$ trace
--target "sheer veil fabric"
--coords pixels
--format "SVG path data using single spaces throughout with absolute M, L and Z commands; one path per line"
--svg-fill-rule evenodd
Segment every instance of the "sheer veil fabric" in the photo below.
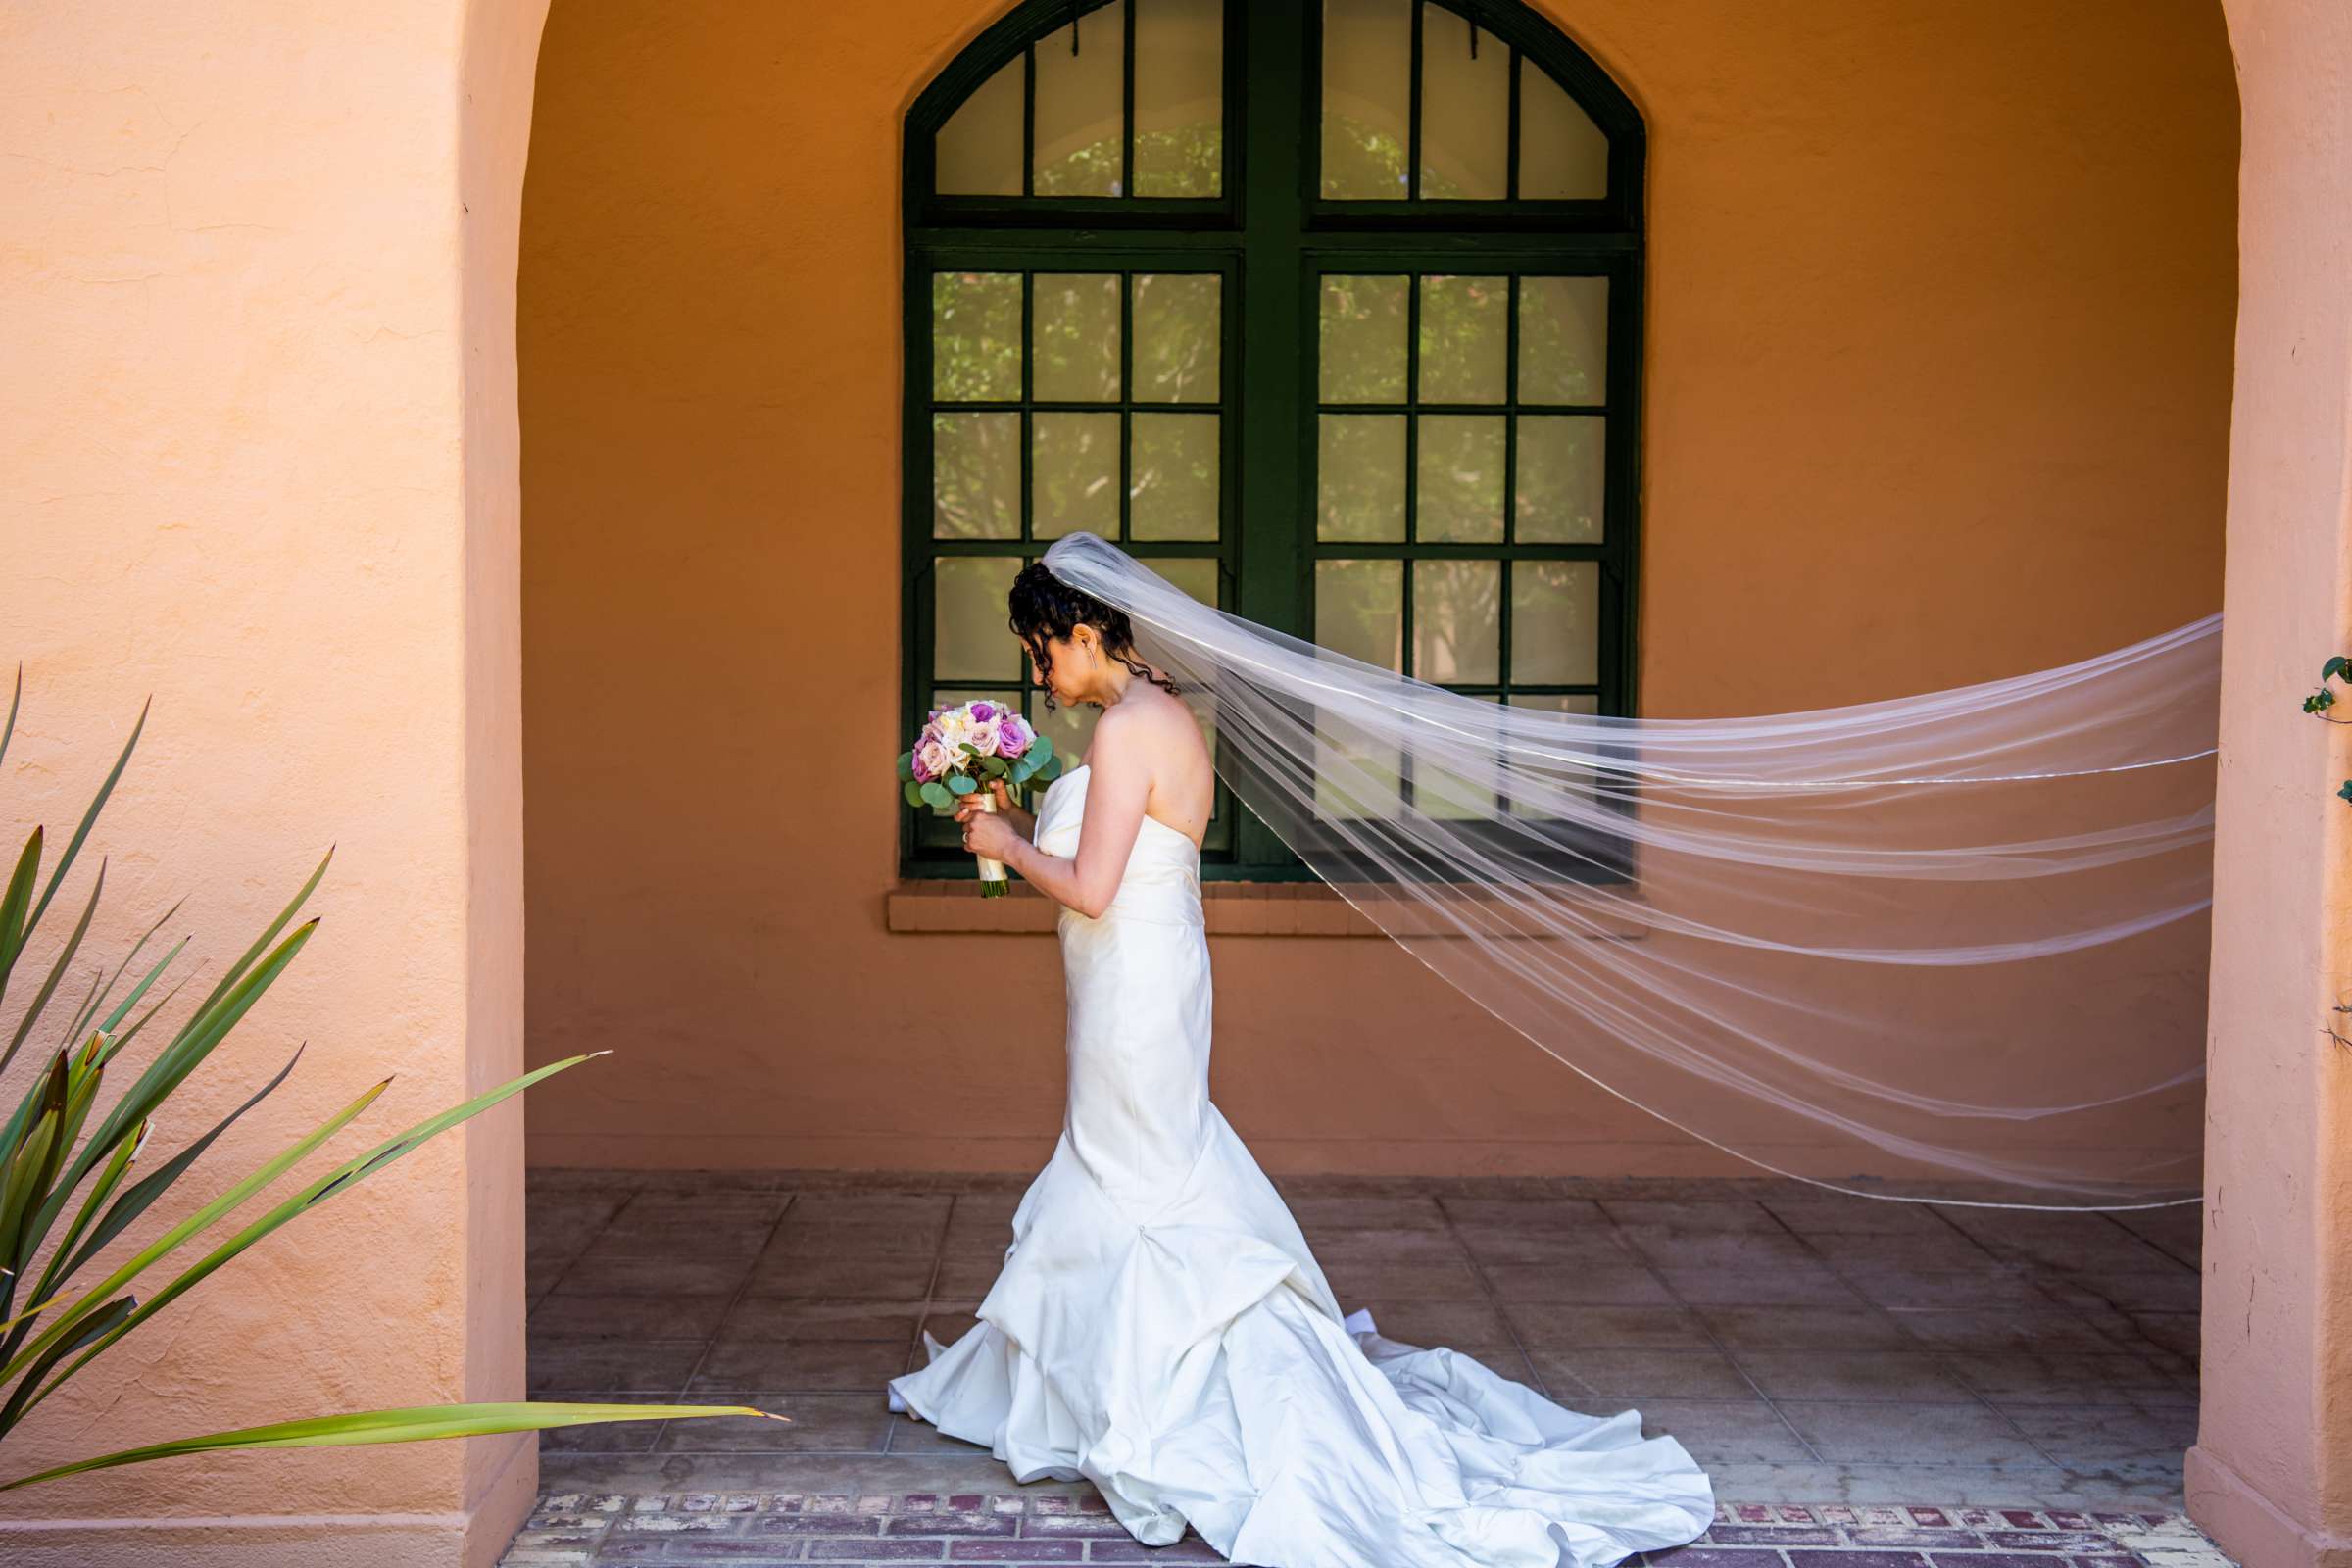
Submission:
M 1429 967 L 1568 1067 L 1683 1131 L 1761 1169 L 1869 1196 L 2055 1207 L 2115 1207 L 2193 1200 L 2198 1191 L 2220 616 L 2081 662 L 1947 691 L 1815 711 L 1722 719 L 1648 719 L 1564 714 L 1446 691 L 1204 606 L 1098 535 L 1070 533 L 1043 558 L 1055 577 L 1131 615 L 1141 656 L 1177 681 L 1214 740 L 1220 776 L 1317 875 Z

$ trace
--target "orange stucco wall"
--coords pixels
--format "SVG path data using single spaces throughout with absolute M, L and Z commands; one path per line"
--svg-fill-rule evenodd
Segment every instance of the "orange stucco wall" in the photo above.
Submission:
M 2352 999 L 2352 808 L 2332 796 L 2352 770 L 2352 730 L 2301 718 L 2294 710 L 2327 656 L 2352 652 L 2352 14 L 2330 0 L 2230 0 L 2230 29 L 2245 87 L 2241 243 L 2246 281 L 2239 318 L 2228 529 L 2229 564 L 2211 1012 L 2201 1422 L 2185 1470 L 2190 1511 L 2236 1559 L 2258 1568 L 2352 1563 L 2352 1057 L 2321 1032 Z
M 922 0 L 880 24 L 857 8 L 681 3 L 650 16 L 558 0 L 545 36 L 525 194 L 518 333 L 522 382 L 530 1049 L 537 1058 L 593 1045 L 621 1054 L 542 1094 L 530 1129 L 536 1162 L 1025 1167 L 1043 1158 L 1059 1122 L 1058 979 L 1050 939 L 890 936 L 883 927 L 900 806 L 877 768 L 898 749 L 900 122 L 914 94 L 998 10 L 982 0 Z M 2217 607 L 2230 384 L 2236 99 L 2221 14 L 2208 0 L 1913 8 L 1846 0 L 1773 9 L 1714 0 L 1554 0 L 1548 11 L 1624 83 L 1647 119 L 1651 148 L 1642 683 L 1648 712 L 1768 711 L 2038 668 L 2173 625 Z M 1270 1166 L 1436 1170 L 1721 1170 L 1679 1137 L 1594 1093 L 1394 950 L 1374 942 L 1219 938 L 1218 1099 Z M 951 974 L 985 975 L 1035 1000 L 1024 1027 L 958 1028 L 916 997 Z
M 0 780 L 6 833 L 48 823 L 52 857 L 151 692 L 155 709 L 138 755 L 26 965 L 46 966 L 105 855 L 107 897 L 83 961 L 113 961 L 177 899 L 196 984 L 165 1017 L 175 1021 L 294 892 L 331 842 L 337 858 L 311 909 L 323 923 L 294 966 L 160 1117 L 153 1160 L 202 1132 L 308 1042 L 296 1075 L 192 1169 L 185 1189 L 209 1198 L 384 1076 L 395 1081 L 373 1109 L 319 1155 L 319 1169 L 520 1070 L 522 936 L 517 481 L 511 298 L 532 64 L 546 0 L 360 0 L 297 9 L 261 0 L 173 0 L 168 4 L 11 6 L 0 38 L 0 314 L 9 372 L 0 378 L 0 666 L 24 661 L 25 713 Z M 430 1146 L 242 1256 L 110 1353 L 7 1441 L 1 1474 L 208 1430 L 346 1410 L 521 1394 L 520 1107 L 510 1105 Z M 512 1440 L 176 1460 L 0 1498 L 0 1559 L 12 1564 L 478 1564 L 495 1560 L 534 1491 L 535 1446 Z M 0 1087 L 12 1103 L 36 1048 Z M 7 1018 L 32 989 L 21 968 Z

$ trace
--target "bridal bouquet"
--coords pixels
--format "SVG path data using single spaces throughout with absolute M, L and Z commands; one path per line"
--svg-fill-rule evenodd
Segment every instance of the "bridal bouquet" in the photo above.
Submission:
M 934 710 L 912 748 L 897 760 L 903 792 L 910 807 L 951 809 L 959 798 L 981 790 L 988 779 L 1003 779 L 1014 792 L 1053 781 L 1062 769 L 1049 737 L 1038 734 L 1019 712 L 995 700 L 979 699 L 956 707 Z M 1007 891 L 1005 867 L 1001 861 L 981 858 L 978 862 L 983 897 L 1000 897 Z M 982 809 L 996 811 L 994 794 L 982 792 Z

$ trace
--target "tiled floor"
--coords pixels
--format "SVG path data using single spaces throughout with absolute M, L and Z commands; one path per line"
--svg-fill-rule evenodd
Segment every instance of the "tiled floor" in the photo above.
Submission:
M 1871 1201 L 1777 1182 L 1308 1179 L 1280 1182 L 1345 1307 L 1368 1306 L 1389 1338 L 1455 1347 L 1579 1410 L 1641 1408 L 1651 1429 L 1674 1433 L 1712 1473 L 1719 1498 L 1759 1504 L 1923 1504 L 2168 1515 L 2180 1507 L 2180 1453 L 2195 1432 L 2199 1222 L 2195 1208 L 2116 1215 L 2061 1215 Z M 880 1385 L 919 1356 L 919 1331 L 953 1340 L 995 1275 L 1024 1178 L 548 1171 L 533 1174 L 531 1385 L 535 1397 L 747 1403 L 791 1416 L 791 1423 L 709 1421 L 576 1428 L 545 1440 L 542 1482 L 556 1495 L 712 1500 L 704 1511 L 773 1509 L 777 1495 L 851 1498 L 901 1510 L 909 1495 L 1086 1496 L 1087 1488 L 1016 1487 L 988 1454 L 886 1410 Z

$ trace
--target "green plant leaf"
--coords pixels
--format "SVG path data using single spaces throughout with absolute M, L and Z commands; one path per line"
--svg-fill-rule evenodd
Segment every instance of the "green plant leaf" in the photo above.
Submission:
M 440 1134 L 544 1080 L 604 1053 L 575 1055 L 532 1071 L 413 1126 L 318 1180 L 263 1215 L 194 1264 L 95 1342 L 24 1407 L 28 1410 L 114 1345 L 236 1256 L 285 1224 L 347 1192 Z M 44 1337 L 55 1336 L 74 1319 L 52 1324 Z M 0 1372 L 5 1381 L 15 1362 Z
M 2352 803 L 2352 780 L 2347 780 L 2337 792 L 2340 798 Z
M 2328 659 L 2324 665 L 2320 679 L 2324 683 L 2342 674 L 2352 679 L 2352 657 L 2336 656 Z
M 37 825 L 26 840 L 4 895 L 0 895 L 0 998 L 4 998 L 14 963 L 22 950 L 25 935 L 24 926 L 30 903 L 32 884 L 36 877 L 45 830 Z
M 481 1436 L 632 1420 L 675 1420 L 730 1417 L 780 1420 L 787 1419 L 747 1406 L 519 1402 L 442 1405 L 380 1410 L 271 1424 L 153 1445 L 62 1465 L 0 1485 L 0 1492 L 34 1485 L 73 1475 L 189 1454 L 243 1449 L 366 1446 Z
M 74 931 L 58 955 L 41 988 L 35 995 L 5 1051 L 0 1051 L 0 1072 L 4 1072 L 40 1017 L 90 925 L 105 883 L 106 866 L 103 860 L 84 908 Z
M 34 1341 L 0 1366 L 0 1383 L 8 1382 L 100 1303 L 127 1286 L 135 1277 L 235 1209 L 368 1108 L 390 1086 L 389 1078 L 372 1086 L 296 1143 L 150 1242 L 96 1288 L 84 1294 L 53 1319 Z
M 921 784 L 912 780 L 907 780 L 903 787 L 904 798 L 910 807 L 920 808 L 926 804 Z
M 924 801 L 935 808 L 940 809 L 952 808 L 954 802 L 954 798 L 949 789 L 936 781 L 926 781 L 921 787 L 920 793 Z
M 93 1164 L 105 1155 L 130 1124 L 146 1120 L 218 1045 L 284 970 L 318 928 L 316 917 L 297 928 L 256 967 L 198 1010 L 117 1102 L 84 1147 L 67 1183 L 74 1186 Z
M 152 697 L 142 707 L 140 716 L 117 760 L 88 807 L 44 888 L 42 895 L 25 926 L 27 934 L 37 925 L 86 839 L 103 808 L 120 779 L 139 739 L 152 705 Z
M 63 1270 L 69 1276 L 133 1223 L 234 1123 L 283 1084 L 300 1060 L 306 1046 L 300 1047 L 276 1075 L 240 1105 L 148 1176 L 123 1193 Z M 135 1152 L 135 1142 L 125 1139 L 121 1152 Z M 59 1250 L 62 1257 L 74 1241 L 71 1234 Z
M 12 738 L 21 701 L 23 684 L 23 667 L 21 662 L 17 667 L 13 692 L 5 727 L 0 727 L 0 760 L 4 760 L 8 747 Z
M 32 1399 L 39 1384 L 59 1360 L 121 1324 L 135 1309 L 136 1303 L 132 1298 L 124 1297 L 114 1300 L 86 1319 L 76 1331 L 46 1352 L 19 1382 L 0 1410 L 0 1434 L 12 1428 Z
M 195 1016 L 205 1015 L 235 988 L 320 882 L 334 856 L 335 847 L 331 846 L 305 884 L 225 973 L 195 1010 Z
M 1038 762 L 1043 762 L 1053 759 L 1055 754 L 1051 737 L 1040 731 L 1023 755 Z
M 913 753 L 909 751 L 899 755 L 897 761 L 898 774 L 902 780 L 912 780 L 915 776 L 913 765 Z
M 951 774 L 947 782 L 947 787 L 952 794 L 958 797 L 973 793 L 979 787 L 969 775 L 962 773 Z

